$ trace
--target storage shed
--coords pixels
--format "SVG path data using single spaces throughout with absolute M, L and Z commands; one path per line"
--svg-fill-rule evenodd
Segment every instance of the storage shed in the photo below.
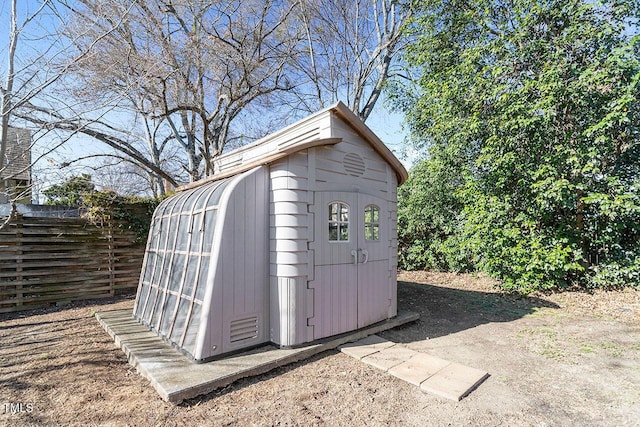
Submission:
M 364 327 L 396 316 L 397 220 L 397 187 L 408 178 L 405 168 L 376 135 L 343 104 L 338 103 L 260 140 L 220 157 L 215 164 L 215 175 L 208 179 L 183 187 L 179 193 L 162 202 L 154 214 L 134 308 L 134 317 L 196 361 L 206 361 L 224 354 L 270 342 L 283 347 L 292 347 Z

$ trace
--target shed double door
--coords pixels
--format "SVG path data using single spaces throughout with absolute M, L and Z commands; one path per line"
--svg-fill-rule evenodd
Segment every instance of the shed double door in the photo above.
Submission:
M 387 318 L 391 301 L 391 287 L 389 275 L 389 218 L 387 202 L 380 198 L 365 194 L 348 192 L 317 192 L 315 199 L 314 231 L 315 243 L 314 248 L 315 276 L 312 282 L 314 315 L 309 324 L 314 327 L 314 340 L 357 329 Z

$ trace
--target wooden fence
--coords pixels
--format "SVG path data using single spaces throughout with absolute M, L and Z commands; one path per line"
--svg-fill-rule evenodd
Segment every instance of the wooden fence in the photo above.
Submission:
M 135 243 L 135 234 L 112 226 L 98 227 L 81 218 L 37 218 L 18 215 L 8 226 L 0 230 L 0 313 L 32 309 L 77 300 L 107 297 L 124 292 L 134 291 L 137 287 L 145 246 Z

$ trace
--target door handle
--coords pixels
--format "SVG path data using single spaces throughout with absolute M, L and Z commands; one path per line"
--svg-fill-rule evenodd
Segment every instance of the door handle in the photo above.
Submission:
M 364 256 L 364 261 L 363 259 L 362 263 L 365 264 L 368 262 L 369 254 L 367 250 L 365 249 L 360 249 L 362 252 Z
M 358 263 L 358 251 L 356 249 L 352 249 L 351 251 L 351 255 L 352 255 L 354 259 L 354 263 L 352 264 L 357 265 Z

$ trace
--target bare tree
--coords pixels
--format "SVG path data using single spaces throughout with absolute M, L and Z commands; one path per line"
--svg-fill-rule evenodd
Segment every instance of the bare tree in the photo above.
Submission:
M 6 191 L 7 185 L 7 180 L 12 177 L 3 173 L 6 169 L 8 163 L 7 159 L 8 147 L 10 143 L 9 132 L 11 113 L 15 105 L 25 100 L 29 96 L 33 96 L 34 91 L 28 91 L 24 95 L 24 90 L 33 79 L 33 71 L 26 67 L 19 71 L 25 74 L 28 74 L 27 78 L 22 80 L 22 84 L 16 80 L 16 56 L 20 34 L 33 19 L 36 18 L 45 6 L 47 2 L 45 2 L 34 12 L 25 17 L 23 21 L 19 23 L 17 4 L 17 0 L 12 0 L 9 13 L 10 21 L 8 28 L 8 44 L 4 80 L 0 85 L 0 94 L 1 98 L 0 109 L 0 174 L 2 177 L 0 180 L 0 191 Z M 12 157 L 20 157 L 22 153 L 17 149 L 12 150 Z M 25 144 L 30 150 L 29 144 Z M 36 93 L 39 88 L 35 88 Z
M 142 168 L 147 172 L 151 190 L 155 194 L 161 195 L 165 193 L 165 181 L 171 186 L 178 186 L 181 176 L 170 165 L 176 156 L 167 155 L 166 147 L 171 137 L 158 138 L 159 121 L 143 115 L 124 113 L 106 102 L 98 108 L 83 102 L 72 104 L 63 101 L 65 95 L 69 95 L 63 87 L 61 94 L 59 90 L 53 90 L 49 97 L 42 97 L 39 104 L 27 103 L 23 109 L 16 111 L 14 115 L 35 125 L 60 131 L 64 133 L 63 141 L 82 135 L 104 144 L 113 150 L 105 150 L 100 154 L 79 156 L 61 163 L 60 168 L 85 160 L 100 157 L 112 157 L 135 165 Z M 106 117 L 111 114 L 121 121 L 114 123 Z
M 43 109 L 36 107 L 66 76 L 74 64 L 82 60 L 88 51 L 76 50 L 74 40 L 56 33 L 55 28 L 63 25 L 67 18 L 59 0 L 47 0 L 19 4 L 17 0 L 10 0 L 8 16 L 9 24 L 6 28 L 8 40 L 6 62 L 0 61 L 3 76 L 0 91 L 1 98 L 0 113 L 0 186 L 13 202 L 24 195 L 10 194 L 6 188 L 9 180 L 30 170 L 34 163 L 66 142 L 69 136 L 60 137 L 50 125 L 50 120 L 42 120 L 37 116 Z M 32 136 L 31 143 L 17 145 L 15 138 L 9 138 L 10 126 L 27 127 Z M 40 144 L 41 152 L 32 157 L 31 152 L 36 143 L 46 141 L 46 145 Z M 31 161 L 17 169 L 15 164 L 26 155 Z M 107 32 L 95 34 L 96 38 L 91 41 L 92 45 L 105 36 Z M 55 116 L 55 109 L 50 109 L 45 113 L 50 117 Z
M 2 102 L 0 106 L 1 123 L 0 144 L 0 170 L 2 170 L 6 163 L 5 159 L 7 147 L 7 143 L 9 122 L 9 112 L 11 108 L 15 65 L 15 54 L 17 46 L 18 33 L 17 14 L 17 0 L 12 0 L 11 5 L 11 20 L 9 32 L 9 39 L 7 67 L 4 86 L 0 87 L 0 94 L 2 97 Z
M 149 115 L 132 117 L 133 121 L 143 123 L 135 132 L 117 120 L 117 125 L 108 120 L 108 115 L 123 116 L 112 96 L 101 99 L 100 103 L 85 103 L 79 93 L 87 87 L 77 87 L 77 72 L 79 64 L 91 61 L 95 51 L 122 22 L 132 5 L 125 5 L 110 16 L 110 25 L 78 27 L 78 31 L 73 33 L 56 30 L 65 27 L 72 10 L 66 0 L 44 0 L 34 13 L 28 14 L 18 26 L 18 14 L 26 8 L 17 9 L 17 2 L 13 0 L 11 9 L 6 84 L 2 86 L 2 132 L 6 135 L 10 120 L 30 128 L 35 139 L 28 150 L 35 146 L 38 140 L 47 142 L 37 146 L 42 149 L 39 156 L 33 157 L 36 161 L 79 135 L 88 136 L 118 150 L 120 156 L 142 167 L 148 172 L 154 190 L 163 194 L 166 180 L 172 185 L 177 185 L 180 174 L 168 173 L 165 164 L 169 159 L 162 155 L 163 142 L 149 143 L 160 139 L 153 135 L 160 126 L 157 120 L 149 119 Z M 7 153 L 8 138 L 3 137 L 0 151 Z M 28 24 L 34 25 L 35 31 L 24 34 Z M 21 49 L 17 49 L 19 36 L 25 38 Z M 0 165 L 7 160 L 7 155 L 0 155 Z M 17 61 L 23 65 L 17 69 L 13 66 Z M 78 158 L 62 164 L 78 162 Z
M 163 150 L 173 143 L 179 145 L 184 151 L 184 169 L 191 181 L 213 173 L 213 161 L 235 137 L 230 124 L 248 108 L 273 93 L 292 88 L 286 73 L 297 44 L 296 28 L 290 24 L 296 4 L 273 0 L 248 0 L 240 2 L 228 2 L 193 0 L 136 1 L 132 3 L 115 0 L 80 0 L 69 7 L 76 19 L 64 30 L 75 39 L 79 50 L 91 52 L 74 66 L 76 82 L 82 84 L 75 92 L 85 106 L 90 103 L 97 105 L 105 99 L 113 101 L 112 112 L 138 117 L 148 146 L 146 154 L 151 163 L 162 169 L 158 162 Z M 102 130 L 101 140 L 129 156 L 134 155 L 131 145 L 107 137 L 117 126 L 106 127 L 106 120 L 97 121 L 95 115 L 80 113 L 81 121 L 76 120 L 74 111 L 73 120 L 58 120 L 55 127 L 74 126 L 84 134 L 98 125 Z M 95 37 L 108 31 L 109 35 L 94 43 Z M 115 23 L 113 16 L 123 16 L 127 18 Z M 145 168 L 151 165 L 135 158 Z
M 302 74 L 301 83 L 293 93 L 295 99 L 294 106 L 304 111 L 314 111 L 342 99 L 364 121 L 369 117 L 380 97 L 385 83 L 389 77 L 400 70 L 398 54 L 406 45 L 408 41 L 402 30 L 411 16 L 411 8 L 399 0 L 303 0 L 298 17 L 304 32 L 304 54 L 297 57 L 298 71 Z
M 81 168 L 84 172 L 89 174 L 93 177 L 93 181 L 98 189 L 104 191 L 112 191 L 121 196 L 138 196 L 143 197 L 152 195 L 158 197 L 159 193 L 150 194 L 149 190 L 155 186 L 149 182 L 149 175 L 141 168 L 133 163 L 122 160 L 116 156 L 106 156 L 101 159 L 98 164 Z
M 81 135 L 101 142 L 111 148 L 103 153 L 79 156 L 61 164 L 74 164 L 83 160 L 106 156 L 130 163 L 145 170 L 153 192 L 162 195 L 166 186 L 194 180 L 213 173 L 213 161 L 228 146 L 237 146 L 263 135 L 272 123 L 281 123 L 291 117 L 281 113 L 281 120 L 274 120 L 274 111 L 314 111 L 342 99 L 365 121 L 379 99 L 384 83 L 397 67 L 396 55 L 406 42 L 400 31 L 410 16 L 409 9 L 394 0 L 246 0 L 239 2 L 208 0 L 73 0 L 46 0 L 42 3 L 68 22 L 57 35 L 58 48 L 53 55 L 42 55 L 46 77 L 36 80 L 43 85 L 15 103 L 16 96 L 3 97 L 3 110 L 44 132 L 57 132 L 56 146 Z M 12 92 L 10 85 L 4 84 L 3 94 Z M 9 71 L 7 77 L 27 74 Z

